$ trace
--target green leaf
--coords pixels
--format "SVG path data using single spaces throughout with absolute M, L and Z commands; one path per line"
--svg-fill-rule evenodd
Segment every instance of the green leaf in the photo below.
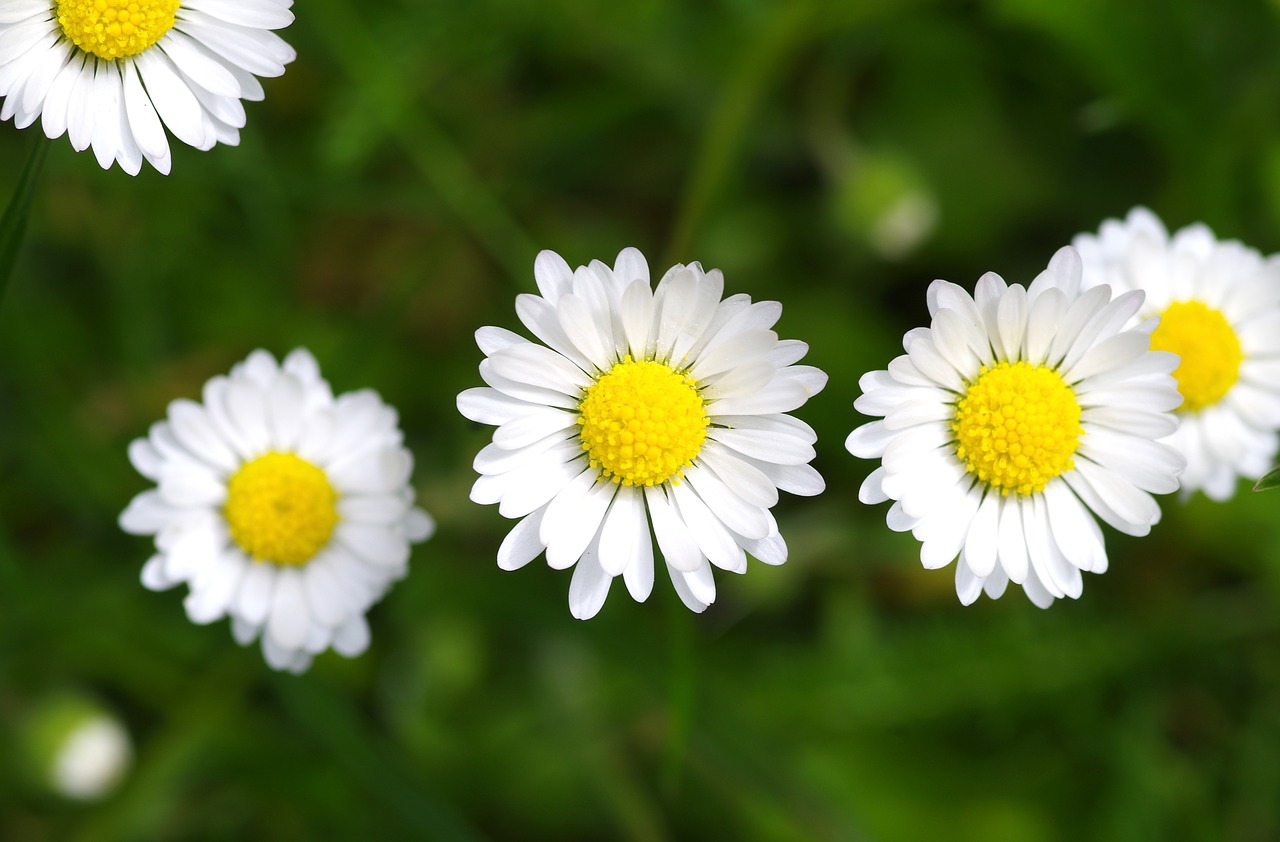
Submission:
M 1259 479 L 1253 490 L 1256 491 L 1262 491 L 1280 487 L 1280 466 L 1277 466 Z
M 17 187 L 0 223 L 0 297 L 5 290 L 22 241 L 38 175 L 43 165 L 50 143 L 42 136 L 38 136 L 19 180 Z

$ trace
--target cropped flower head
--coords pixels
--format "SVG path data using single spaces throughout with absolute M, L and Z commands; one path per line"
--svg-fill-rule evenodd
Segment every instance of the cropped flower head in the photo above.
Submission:
M 1178 361 L 1172 354 L 1148 350 L 1153 321 L 1124 328 L 1143 301 L 1140 291 L 1115 297 L 1105 285 L 1081 293 L 1079 255 L 1067 246 L 1029 286 L 1009 285 L 992 272 L 979 279 L 974 296 L 941 279 L 927 289 L 931 326 L 912 330 L 903 337 L 906 354 L 861 379 L 857 411 L 882 418 L 854 429 L 845 446 L 856 456 L 882 460 L 861 487 L 860 500 L 869 504 L 894 500 L 886 518 L 891 529 L 911 532 L 921 543 L 921 561 L 926 568 L 941 568 L 956 559 L 956 590 L 962 603 L 971 604 L 982 591 L 997 599 L 1011 580 L 1038 606 L 1047 607 L 1055 598 L 1080 596 L 1083 572 L 1104 573 L 1109 560 L 1095 515 L 1121 532 L 1141 537 L 1160 519 L 1160 509 L 1152 494 L 1175 491 L 1184 460 L 1173 448 L 1155 441 L 1177 427 L 1171 410 L 1180 400 L 1170 373 Z
M 218 143 L 236 145 L 246 118 L 242 100 L 262 100 L 264 93 L 257 77 L 279 77 L 296 52 L 272 31 L 292 24 L 291 0 L 6 0 L 0 7 L 0 117 L 23 129 L 40 118 L 47 138 L 55 139 L 66 133 L 77 152 L 90 147 L 104 170 L 117 161 L 125 172 L 137 175 L 144 159 L 163 174 L 171 170 L 170 148 L 163 126 L 181 142 L 205 151 Z
M 413 460 L 403 445 L 396 412 L 369 389 L 334 397 L 311 354 L 300 348 L 279 363 L 268 353 L 257 350 L 225 376 L 214 377 L 203 388 L 203 404 L 180 398 L 169 405 L 168 418 L 153 425 L 148 436 L 132 442 L 128 454 L 135 468 L 158 486 L 137 495 L 119 518 L 125 532 L 155 536 L 156 553 L 142 568 L 143 585 L 160 591 L 184 582 L 190 587 L 184 606 L 191 621 L 202 625 L 230 615 L 234 637 L 244 646 L 260 637 L 264 657 L 273 668 L 304 672 L 314 655 L 330 648 L 350 658 L 366 650 L 370 636 L 364 613 L 406 572 L 411 543 L 425 540 L 434 531 L 433 521 L 415 503 L 409 481 Z
M 1124 220 L 1105 220 L 1097 234 L 1080 234 L 1073 241 L 1084 262 L 1083 286 L 1107 284 L 1117 291 L 1143 290 L 1146 301 L 1133 320 L 1159 316 L 1161 321 L 1152 335 L 1152 347 L 1176 353 L 1182 359 L 1174 374 L 1183 403 L 1176 409 L 1181 424 L 1165 441 L 1185 455 L 1189 464 L 1180 479 L 1185 495 L 1200 490 L 1215 501 L 1232 498 L 1241 476 L 1256 480 L 1270 466 L 1280 439 L 1280 255 L 1267 258 L 1236 241 L 1218 241 L 1206 226 L 1195 223 L 1169 235 L 1160 220 L 1146 208 L 1134 208 Z
M 636 249 L 625 249 L 612 268 L 598 261 L 574 271 L 556 253 L 542 251 L 533 267 L 541 295 L 518 295 L 516 313 L 537 342 L 496 326 L 479 329 L 480 375 L 489 386 L 466 390 L 457 399 L 463 416 L 498 428 L 473 463 L 480 475 L 470 497 L 480 504 L 498 504 L 502 516 L 521 519 L 498 548 L 498 565 L 511 571 L 543 553 L 552 568 L 575 567 L 568 595 L 572 615 L 585 620 L 601 609 L 613 578 L 621 575 L 634 600 L 644 601 L 651 592 L 654 576 L 654 539 L 678 595 L 691 610 L 702 612 L 716 597 L 712 568 L 745 573 L 748 554 L 771 565 L 785 562 L 788 549 L 770 512 L 780 489 L 803 496 L 821 493 L 824 481 L 810 465 L 816 437 L 811 427 L 787 414 L 825 386 L 826 375 L 811 366 L 794 365 L 808 351 L 805 342 L 779 339 L 773 329 L 782 305 L 737 294 L 722 300 L 723 275 L 694 264 L 673 266 L 652 288 L 647 262 Z

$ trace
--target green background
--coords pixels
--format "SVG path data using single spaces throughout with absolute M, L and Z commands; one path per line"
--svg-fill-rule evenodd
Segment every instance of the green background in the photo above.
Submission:
M 1175 228 L 1198 220 L 1269 253 L 1280 249 L 1280 6 L 1261 2 L 802 2 L 347 2 L 307 0 L 284 35 L 300 56 L 249 110 L 241 146 L 202 153 L 174 143 L 173 175 L 106 173 L 62 138 L 53 144 L 0 319 L 0 840 L 256 839 L 1273 840 L 1280 835 L 1280 495 L 1241 493 L 1228 504 L 1165 497 L 1165 520 L 1144 540 L 1107 533 L 1111 571 L 1086 578 L 1084 598 L 1036 610 L 1015 587 L 1000 601 L 959 606 L 950 573 L 922 570 L 915 540 L 884 528 L 885 507 L 858 504 L 856 488 L 873 466 L 844 452 L 859 376 L 901 354 L 900 335 L 927 320 L 923 291 L 938 276 L 970 288 L 986 270 L 1026 284 L 1074 234 L 1145 203 Z M 694 260 L 725 270 L 728 290 L 785 303 L 779 334 L 807 341 L 830 386 L 796 413 L 818 429 L 822 497 L 783 500 L 774 511 L 792 551 L 787 566 L 716 575 L 720 598 L 703 616 L 686 612 L 662 572 L 647 604 L 633 604 L 619 582 L 598 618 L 578 623 L 567 612 L 568 575 L 538 563 L 504 574 L 493 559 L 510 522 L 468 500 L 472 457 L 491 433 L 456 414 L 454 395 L 480 382 L 472 333 L 482 324 L 518 328 L 513 296 L 533 289 L 532 260 L 545 247 L 580 265 L 637 245 L 655 270 Z M 236 647 L 226 621 L 200 628 L 185 620 L 182 589 L 152 594 L 137 581 L 151 543 L 119 532 L 116 516 L 146 486 L 124 451 L 167 407 L 260 346 L 279 355 L 308 346 L 337 392 L 372 386 L 400 410 L 420 499 L 441 528 L 414 552 L 410 575 L 370 612 L 374 643 L 361 659 L 324 654 L 302 678 L 271 673 L 257 648 Z M 91 806 L 59 800 L 23 762 L 22 738 L 45 704 L 72 693 L 115 710 L 136 741 L 136 765 L 115 794 Z M 8 194 L 39 131 L 0 126 L 0 197 Z M 905 206 L 933 223 L 886 242 L 883 220 Z

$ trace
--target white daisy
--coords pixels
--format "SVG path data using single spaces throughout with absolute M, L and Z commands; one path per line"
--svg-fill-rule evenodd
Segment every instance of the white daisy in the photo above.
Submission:
M 1144 536 L 1159 519 L 1161 510 L 1151 494 L 1175 491 L 1184 460 L 1174 449 L 1154 441 L 1177 427 L 1171 410 L 1180 400 L 1170 373 L 1178 361 L 1172 354 L 1148 350 L 1153 321 L 1123 329 L 1143 301 L 1141 292 L 1130 292 L 1113 299 L 1106 285 L 1082 293 L 1080 256 L 1067 246 L 1029 286 L 1009 285 L 992 272 L 980 278 L 973 297 L 957 286 L 939 279 L 928 288 L 931 327 L 914 329 L 904 336 L 905 355 L 861 379 L 857 411 L 882 418 L 853 430 L 845 445 L 856 456 L 883 460 L 862 485 L 859 498 L 866 504 L 895 500 L 886 517 L 891 530 L 910 531 L 922 542 L 921 559 L 925 568 L 942 568 L 958 557 L 955 587 L 962 603 L 971 604 L 982 591 L 997 599 L 1010 581 L 1020 585 L 1035 604 L 1045 608 L 1057 597 L 1081 595 L 1083 571 L 1102 573 L 1108 564 L 1102 533 L 1089 511 L 1125 534 Z
M 246 117 L 241 100 L 261 100 L 265 94 L 256 77 L 279 77 L 296 52 L 272 31 L 292 24 L 291 0 L 5 0 L 0 6 L 0 118 L 24 129 L 40 117 L 46 137 L 54 140 L 66 133 L 77 152 L 91 147 L 104 170 L 116 160 L 129 175 L 138 174 L 144 158 L 166 175 L 171 167 L 170 149 L 162 123 L 178 140 L 204 151 L 219 143 L 236 145 Z
M 136 496 L 119 519 L 125 532 L 155 536 L 157 552 L 142 569 L 143 585 L 159 591 L 186 581 L 190 590 L 184 604 L 190 620 L 204 625 L 229 614 L 235 638 L 244 646 L 260 636 L 266 661 L 274 668 L 302 672 L 314 655 L 330 647 L 349 658 L 363 652 L 370 641 L 365 613 L 407 569 L 411 543 L 425 540 L 435 528 L 427 513 L 413 506 L 414 494 L 408 483 L 413 460 L 403 445 L 396 412 L 369 389 L 334 397 L 311 354 L 299 348 L 279 365 L 270 354 L 257 350 L 225 376 L 215 377 L 204 386 L 202 404 L 180 398 L 169 405 L 168 417 L 130 445 L 129 456 L 136 469 L 159 486 Z
M 1182 423 L 1165 441 L 1187 456 L 1188 467 L 1180 478 L 1185 497 L 1198 489 L 1216 501 L 1233 497 L 1240 477 L 1256 478 L 1269 468 L 1280 441 L 1280 255 L 1267 258 L 1236 241 L 1218 241 L 1202 223 L 1188 226 L 1170 236 L 1161 222 L 1149 209 L 1134 208 L 1124 221 L 1106 220 L 1097 235 L 1081 234 L 1073 241 L 1084 262 L 1084 287 L 1106 283 L 1118 291 L 1138 289 L 1147 294 L 1135 320 L 1160 315 L 1160 323 L 1152 335 L 1152 347 L 1179 354 L 1182 362 L 1174 372 L 1183 401 L 1177 412 Z
M 473 464 L 480 474 L 470 498 L 481 504 L 498 504 L 502 516 L 520 519 L 498 549 L 498 565 L 511 571 L 544 552 L 551 568 L 575 567 L 569 591 L 570 613 L 583 620 L 594 616 L 603 605 L 613 578 L 621 574 L 633 598 L 643 602 L 653 589 L 653 536 L 681 600 L 694 611 L 703 611 L 716 597 L 712 568 L 745 573 L 747 553 L 768 564 L 783 564 L 788 551 L 770 511 L 782 489 L 801 496 L 821 493 L 824 481 L 810 465 L 816 435 L 808 425 L 787 415 L 823 388 L 827 376 L 814 367 L 794 365 L 807 351 L 806 343 L 779 339 L 771 328 L 781 315 L 781 304 L 735 295 L 721 301 L 723 275 L 696 265 L 672 267 L 652 289 L 647 262 L 636 249 L 625 249 L 611 268 L 598 261 L 573 272 L 560 256 L 545 250 L 536 259 L 534 272 L 541 295 L 524 294 L 517 297 L 517 315 L 540 344 L 495 326 L 479 329 L 476 340 L 486 357 L 478 370 L 489 387 L 469 389 L 457 397 L 460 412 L 474 421 L 498 427 Z

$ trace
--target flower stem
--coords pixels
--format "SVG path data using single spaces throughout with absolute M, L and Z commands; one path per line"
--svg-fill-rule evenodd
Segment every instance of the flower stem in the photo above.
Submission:
M 35 139 L 31 154 L 22 172 L 12 198 L 0 223 L 0 300 L 5 292 L 24 234 L 36 183 L 46 157 L 50 144 L 42 135 Z
M 681 788 L 696 695 L 696 660 L 693 616 L 678 601 L 670 607 L 669 641 L 670 655 L 668 729 L 662 768 L 662 787 L 667 798 L 671 800 L 676 799 Z

